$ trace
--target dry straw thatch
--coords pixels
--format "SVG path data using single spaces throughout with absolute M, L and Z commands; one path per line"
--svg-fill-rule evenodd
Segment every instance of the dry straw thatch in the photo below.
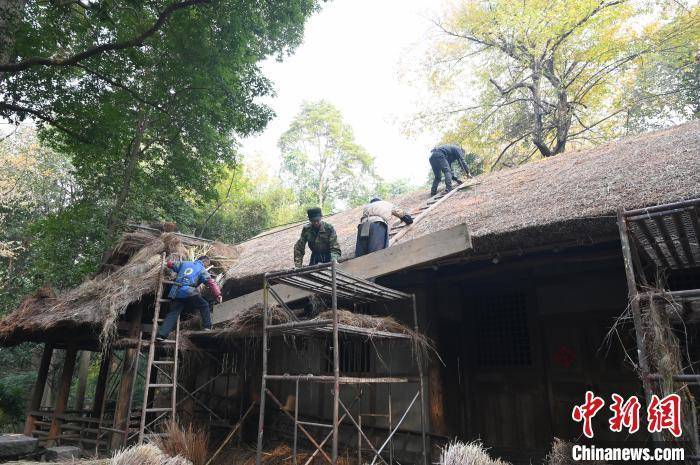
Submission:
M 117 453 L 109 460 L 109 465 L 193 465 L 192 462 L 179 455 L 169 456 L 154 445 L 150 444 L 145 444 L 128 448 Z
M 338 320 L 340 324 L 381 332 L 388 332 L 401 334 L 409 336 L 418 352 L 418 354 L 425 357 L 429 354 L 437 355 L 433 342 L 427 336 L 408 327 L 390 316 L 378 316 L 355 313 L 348 310 L 338 309 Z M 262 333 L 262 305 L 256 305 L 248 309 L 238 312 L 223 325 L 218 337 L 241 337 L 256 336 Z M 289 313 L 278 306 L 270 307 L 271 323 L 276 324 L 287 323 L 292 321 Z M 332 320 L 332 310 L 327 310 L 314 317 L 315 320 Z M 366 336 L 371 339 L 375 337 L 371 332 Z M 380 333 L 375 336 L 380 339 Z
M 208 452 L 208 433 L 204 430 L 196 428 L 191 424 L 185 427 L 173 421 L 166 424 L 163 430 L 165 437 L 156 437 L 154 444 L 162 451 L 166 454 L 174 457 L 179 456 L 185 458 L 193 465 L 205 465 Z
M 573 443 L 556 438 L 554 438 L 551 451 L 547 456 L 544 463 L 546 465 L 607 465 L 607 462 L 597 461 L 574 461 L 572 453 Z
M 463 223 L 468 225 L 476 254 L 543 245 L 567 241 L 587 241 L 616 235 L 615 211 L 618 207 L 635 208 L 681 200 L 700 196 L 700 120 L 667 129 L 621 139 L 586 151 L 572 151 L 542 160 L 480 176 L 470 181 L 473 186 L 459 192 L 432 210 L 399 241 L 403 242 Z M 293 264 L 293 245 L 299 236 L 300 226 L 292 226 L 240 243 L 240 256 L 226 274 L 228 279 L 245 280 L 256 286 L 265 272 L 291 268 Z M 354 255 L 356 229 L 362 206 L 326 217 L 336 230 L 344 259 Z M 422 190 L 391 200 L 405 210 L 415 212 L 429 197 L 429 192 Z
M 112 258 L 126 263 L 112 266 L 75 288 L 54 296 L 44 290 L 24 300 L 18 309 L 0 323 L 0 342 L 11 343 L 25 335 L 29 340 L 32 334 L 40 334 L 49 330 L 90 328 L 99 334 L 100 341 L 104 344 L 113 339 L 116 329 L 116 322 L 129 306 L 147 295 L 155 292 L 162 254 L 165 253 L 168 259 L 190 259 L 207 252 L 211 257 L 215 267 L 222 271 L 235 259 L 236 251 L 234 247 L 219 243 L 205 243 L 188 240 L 175 233 L 155 233 L 136 230 L 126 233 L 112 253 Z
M 493 458 L 489 456 L 486 450 L 480 441 L 476 441 L 464 443 L 455 440 L 444 447 L 440 455 L 438 465 L 510 465 L 509 463 L 497 458 Z

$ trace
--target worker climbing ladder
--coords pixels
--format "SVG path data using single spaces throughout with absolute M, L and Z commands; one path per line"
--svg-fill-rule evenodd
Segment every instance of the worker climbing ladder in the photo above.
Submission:
M 137 442 L 142 443 L 150 437 L 164 434 L 162 433 L 149 433 L 152 427 L 169 419 L 174 421 L 176 414 L 176 401 L 179 345 L 180 331 L 180 317 L 178 317 L 174 333 L 174 339 L 167 339 L 160 342 L 156 340 L 159 324 L 163 321 L 159 315 L 163 304 L 171 301 L 163 297 L 164 284 L 175 284 L 165 280 L 166 254 L 162 253 L 161 264 L 159 272 L 153 319 L 148 344 L 148 352 L 144 385 L 144 391 Z M 170 398 L 167 406 L 153 406 L 156 402 L 156 390 L 162 390 L 168 392 Z M 149 397 L 152 393 L 153 401 L 149 403 Z

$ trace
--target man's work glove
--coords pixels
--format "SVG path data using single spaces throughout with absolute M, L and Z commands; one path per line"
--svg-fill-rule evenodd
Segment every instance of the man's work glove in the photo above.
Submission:
M 401 221 L 402 221 L 408 225 L 412 224 L 414 220 L 413 219 L 411 215 L 407 214 L 401 217 Z

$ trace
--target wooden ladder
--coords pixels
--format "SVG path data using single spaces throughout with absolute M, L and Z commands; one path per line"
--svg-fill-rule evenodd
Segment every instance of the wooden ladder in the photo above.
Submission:
M 166 254 L 162 253 L 152 325 L 148 344 L 149 348 L 145 376 L 143 401 L 140 418 L 140 425 L 138 433 L 138 443 L 141 444 L 150 437 L 157 436 L 163 436 L 163 433 L 148 433 L 150 427 L 165 419 L 169 415 L 171 421 L 176 419 L 176 404 L 178 361 L 180 337 L 180 319 L 178 315 L 174 340 L 170 339 L 160 342 L 156 341 L 159 324 L 164 320 L 160 318 L 161 303 L 171 302 L 163 297 L 164 284 L 175 284 L 165 280 Z M 158 389 L 167 390 L 170 395 L 170 402 L 168 407 L 149 407 L 149 394 Z M 154 367 L 157 371 L 154 383 L 151 379 Z M 158 382 L 158 375 L 165 378 L 167 382 Z M 156 417 L 147 421 L 148 416 L 154 413 Z M 156 351 L 159 347 L 167 350 Z M 145 340 L 141 346 L 145 346 Z M 166 349 L 172 347 L 172 351 Z M 156 358 L 159 354 L 162 358 Z
M 476 185 L 479 182 L 465 182 L 458 185 L 453 189 L 447 193 L 443 191 L 431 197 L 416 210 L 411 212 L 411 215 L 414 216 L 414 222 L 410 225 L 398 221 L 391 225 L 389 232 L 389 239 L 390 237 L 389 247 L 395 243 L 409 231 L 411 226 L 415 225 L 427 215 L 427 213 L 442 203 L 460 190 Z

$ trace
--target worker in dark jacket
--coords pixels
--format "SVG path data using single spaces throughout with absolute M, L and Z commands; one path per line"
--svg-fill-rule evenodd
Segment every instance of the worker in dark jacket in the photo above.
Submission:
M 393 217 L 399 218 L 400 220 L 408 225 L 413 223 L 413 218 L 407 213 L 393 204 L 376 197 L 371 199 L 370 203 L 364 206 L 360 223 L 358 225 L 355 253 L 356 258 L 369 253 L 387 248 L 389 244 L 389 228 Z
M 324 263 L 339 259 L 341 255 L 341 251 L 338 242 L 336 233 L 332 225 L 322 220 L 322 212 L 320 208 L 311 208 L 306 211 L 310 222 L 303 226 L 299 240 L 296 243 L 294 249 L 294 263 L 297 268 L 302 266 L 306 245 L 308 244 L 311 254 L 309 265 Z
M 210 305 L 199 293 L 198 286 L 204 283 L 208 286 L 218 303 L 222 303 L 222 296 L 218 285 L 208 272 L 207 268 L 211 262 L 207 256 L 202 256 L 194 261 L 167 261 L 167 267 L 176 272 L 177 276 L 168 294 L 170 301 L 170 309 L 163 323 L 158 329 L 157 340 L 162 341 L 166 339 L 177 323 L 177 319 L 183 310 L 191 311 L 196 310 L 201 314 L 203 328 L 208 331 L 212 327 Z
M 451 166 L 456 160 L 467 175 L 471 176 L 464 157 L 465 153 L 463 149 L 456 145 L 446 144 L 435 147 L 431 152 L 429 161 L 434 174 L 434 178 L 431 190 L 431 196 L 436 196 L 438 187 L 442 175 L 444 176 L 446 188 L 444 192 L 448 192 L 452 190 L 452 183 L 453 179 L 458 184 L 462 183 L 453 173 Z

